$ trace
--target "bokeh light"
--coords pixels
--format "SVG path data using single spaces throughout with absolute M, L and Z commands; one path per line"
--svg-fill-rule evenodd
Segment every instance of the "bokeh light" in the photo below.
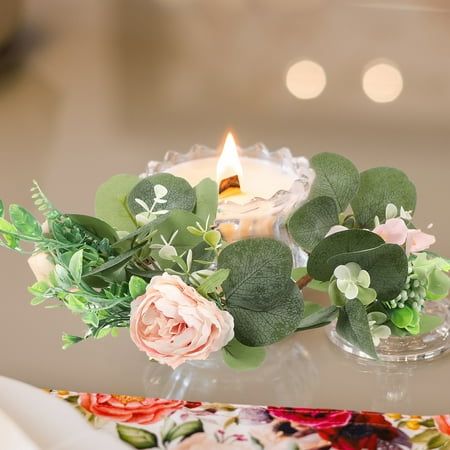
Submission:
M 286 76 L 286 85 L 291 94 L 300 99 L 312 99 L 318 97 L 323 91 L 326 85 L 326 75 L 324 70 L 321 65 L 313 61 L 307 60 L 303 60 L 295 63 L 288 70 Z
M 363 90 L 368 97 L 373 101 L 379 103 L 387 103 L 396 100 L 402 91 L 403 87 L 403 78 L 400 70 L 390 63 L 386 62 L 382 62 L 378 63 L 370 64 L 363 74 L 362 81 Z

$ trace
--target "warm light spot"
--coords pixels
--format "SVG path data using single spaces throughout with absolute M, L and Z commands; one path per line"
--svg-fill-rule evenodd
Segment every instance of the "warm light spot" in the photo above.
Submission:
M 289 69 L 286 76 L 286 85 L 291 94 L 300 99 L 312 99 L 318 97 L 323 91 L 326 85 L 326 75 L 324 70 L 321 65 L 313 61 L 307 60 L 302 60 L 292 65 Z
M 400 71 L 393 65 L 384 61 L 383 63 L 377 63 L 372 65 L 364 72 L 362 82 L 364 92 L 372 101 L 379 103 L 385 103 L 394 101 L 400 94 L 403 88 L 403 78 Z
M 243 175 L 243 171 L 241 163 L 239 157 L 235 140 L 231 132 L 228 132 L 223 148 L 222 152 L 218 161 L 216 171 L 216 178 L 218 183 L 228 178 L 235 177 L 240 177 Z

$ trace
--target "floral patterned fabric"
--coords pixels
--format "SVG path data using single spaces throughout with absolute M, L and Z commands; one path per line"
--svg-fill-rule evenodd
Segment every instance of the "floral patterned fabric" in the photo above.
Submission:
M 299 450 L 328 449 L 350 450 L 365 449 L 371 450 L 380 449 L 392 450 L 401 449 L 441 449 L 450 450 L 450 416 L 410 416 L 392 413 L 357 412 L 353 411 L 280 407 L 271 406 L 265 407 L 192 402 L 146 398 L 111 394 L 73 393 L 65 391 L 51 391 L 56 395 L 78 409 L 94 427 L 114 435 L 129 445 L 131 449 L 200 450 Z

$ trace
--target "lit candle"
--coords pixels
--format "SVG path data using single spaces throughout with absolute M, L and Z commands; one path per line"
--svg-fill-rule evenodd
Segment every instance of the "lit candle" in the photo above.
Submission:
M 193 187 L 205 178 L 215 178 L 219 185 L 222 181 L 234 176 L 239 177 L 240 191 L 236 190 L 230 194 L 223 193 L 222 201 L 245 204 L 256 198 L 269 199 L 277 192 L 281 190 L 288 191 L 298 177 L 292 168 L 288 167 L 266 160 L 244 156 L 239 156 L 239 151 L 232 134 L 228 133 L 219 159 L 214 157 L 195 159 L 177 164 L 166 170 L 171 174 L 185 178 Z

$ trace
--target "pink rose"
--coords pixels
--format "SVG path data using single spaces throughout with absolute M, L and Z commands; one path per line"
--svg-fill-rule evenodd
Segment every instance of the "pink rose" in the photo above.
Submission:
M 412 229 L 408 231 L 406 242 L 406 252 L 407 254 L 420 252 L 427 249 L 434 244 L 436 240 L 434 236 L 423 232 L 420 230 Z
M 387 219 L 385 224 L 379 225 L 372 231 L 382 237 L 386 243 L 402 245 L 406 242 L 408 231 L 408 229 L 404 221 L 400 218 Z
M 36 278 L 37 281 L 48 281 L 50 276 L 53 271 L 55 267 L 54 263 L 50 259 L 49 255 L 43 252 L 32 255 L 28 260 L 28 264 Z
M 124 395 L 114 395 L 81 393 L 78 400 L 81 407 L 94 415 L 110 419 L 119 422 L 145 424 L 149 424 L 157 422 L 168 415 L 184 406 L 184 402 L 177 400 L 167 400 L 128 396 Z
M 215 303 L 204 298 L 193 288 L 184 283 L 179 276 L 165 274 L 153 277 L 147 289 L 145 294 L 135 299 L 131 305 L 130 333 L 133 341 L 140 350 L 146 352 L 149 358 L 175 368 L 188 360 L 204 360 L 212 353 L 224 347 L 234 336 L 233 328 L 234 324 L 233 318 L 228 312 L 220 310 Z

